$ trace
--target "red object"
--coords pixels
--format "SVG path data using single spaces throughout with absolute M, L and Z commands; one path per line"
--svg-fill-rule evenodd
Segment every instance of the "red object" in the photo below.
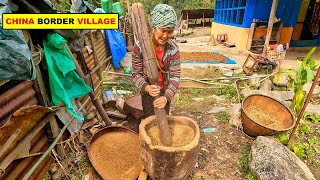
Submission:
M 163 70 L 164 66 L 164 65 L 162 61 L 164 55 L 164 51 L 163 49 L 161 50 L 155 50 L 156 56 L 160 66 Z M 162 72 L 159 69 L 158 74 L 158 84 L 160 88 L 161 91 L 164 87 L 164 81 Z
M 227 42 L 228 39 L 228 35 L 224 33 L 225 34 L 218 34 L 217 37 L 217 41 L 220 45 L 221 44 L 225 42 Z
M 273 45 L 268 45 L 270 46 L 270 50 L 276 50 L 278 45 L 279 44 L 275 44 Z

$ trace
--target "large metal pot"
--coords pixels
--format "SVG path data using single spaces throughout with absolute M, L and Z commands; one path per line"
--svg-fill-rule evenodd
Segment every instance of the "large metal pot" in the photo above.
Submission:
M 243 125 L 244 132 L 250 136 L 254 137 L 259 136 L 268 135 L 272 135 L 277 132 L 281 132 L 289 130 L 293 128 L 296 122 L 295 116 L 291 110 L 283 104 L 275 99 L 264 95 L 253 94 L 245 98 L 242 103 L 241 118 Z M 260 121 L 249 116 L 248 109 L 253 106 L 264 113 L 273 116 L 281 126 L 281 128 L 272 128 Z
M 117 179 L 121 180 L 132 179 L 136 179 L 139 175 L 143 169 L 143 165 L 140 157 L 139 150 L 139 135 L 130 129 L 118 126 L 105 127 L 107 128 L 102 129 L 93 135 L 91 139 L 90 144 L 87 148 L 90 162 L 99 174 L 103 179 Z M 99 145 L 94 145 L 95 142 Z

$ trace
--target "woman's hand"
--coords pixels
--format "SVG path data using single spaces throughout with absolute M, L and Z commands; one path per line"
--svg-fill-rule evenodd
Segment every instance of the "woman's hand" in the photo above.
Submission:
M 160 90 L 159 86 L 153 85 L 147 85 L 145 88 L 145 90 L 150 96 L 155 97 L 159 95 L 160 91 Z
M 155 108 L 160 108 L 161 109 L 165 107 L 167 103 L 167 98 L 164 96 L 162 96 L 158 98 L 153 102 Z

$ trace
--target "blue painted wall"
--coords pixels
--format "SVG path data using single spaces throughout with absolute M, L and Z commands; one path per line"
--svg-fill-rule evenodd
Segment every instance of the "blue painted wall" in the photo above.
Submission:
M 247 0 L 247 5 L 245 15 L 245 19 L 242 27 L 249 28 L 251 23 L 254 19 L 259 19 L 264 21 L 268 21 L 270 14 L 272 4 L 272 0 Z M 279 0 L 278 9 L 277 7 L 276 17 L 282 19 L 284 22 L 284 26 L 287 27 L 294 27 L 296 23 L 296 21 L 300 8 L 302 0 Z
M 245 15 L 244 17 L 243 24 L 238 26 L 246 28 L 249 28 L 253 19 L 257 19 L 265 21 L 268 21 L 273 0 L 247 0 L 245 11 Z M 278 8 L 276 13 L 276 17 L 282 19 L 285 27 L 294 27 L 296 23 L 297 18 L 300 8 L 302 0 L 279 0 Z M 219 19 L 219 14 L 215 14 L 215 20 Z

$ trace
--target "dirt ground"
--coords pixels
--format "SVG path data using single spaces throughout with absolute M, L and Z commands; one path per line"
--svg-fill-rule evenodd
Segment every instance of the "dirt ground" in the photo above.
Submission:
M 183 116 L 189 117 L 195 120 L 198 124 L 201 132 L 200 143 L 201 148 L 197 165 L 191 179 L 195 179 L 199 178 L 207 180 L 219 179 L 224 180 L 234 180 L 245 179 L 246 174 L 241 166 L 241 163 L 244 152 L 251 142 L 251 139 L 246 136 L 242 131 L 234 127 L 232 127 L 226 122 L 222 122 L 217 119 L 216 115 L 207 113 L 214 105 L 209 106 L 205 104 L 211 101 L 207 96 L 199 96 L 196 98 L 206 98 L 206 100 L 194 103 L 190 102 L 194 100 L 186 101 L 185 103 L 191 103 L 193 107 L 185 107 L 176 102 L 173 105 L 172 115 Z M 216 132 L 206 133 L 202 130 L 206 128 L 214 128 Z M 183 96 L 184 92 L 181 92 L 179 96 Z M 224 106 L 229 108 L 230 105 Z M 220 107 L 221 105 L 215 105 Z M 179 99 L 175 101 L 180 101 Z
M 216 179 L 223 180 L 235 180 L 248 179 L 248 154 L 251 143 L 254 139 L 248 136 L 240 129 L 232 126 L 228 124 L 232 107 L 238 102 L 236 91 L 231 85 L 230 87 L 222 87 L 207 89 L 181 88 L 175 97 L 171 107 L 171 115 L 190 117 L 198 123 L 201 133 L 200 144 L 201 148 L 198 161 L 190 178 L 196 180 L 212 180 Z M 178 41 L 187 40 L 187 43 L 178 43 L 181 52 L 217 52 L 237 61 L 237 68 L 241 67 L 247 57 L 248 53 L 243 51 L 237 50 L 237 48 L 229 48 L 221 45 L 213 46 L 207 45 L 210 35 L 210 28 L 201 28 L 193 31 L 192 35 L 177 38 Z M 214 67 L 210 66 L 203 66 L 206 68 L 195 68 L 189 69 L 182 66 L 182 78 L 192 78 L 197 79 L 222 77 L 221 72 Z M 303 47 L 303 49 L 288 50 L 286 59 L 281 65 L 282 68 L 293 68 L 297 66 L 296 57 L 303 56 L 310 50 Z M 94 179 L 100 179 L 95 171 L 92 167 L 87 156 L 83 155 L 84 157 L 80 161 L 82 165 L 75 165 L 81 170 L 82 174 L 74 174 L 77 178 L 82 178 L 89 174 Z M 82 145 L 88 145 L 88 141 L 93 133 L 103 126 L 93 125 L 89 128 L 84 130 L 78 138 Z M 124 125 L 137 132 L 140 121 L 129 118 Z M 186 87 L 190 86 L 205 87 L 205 85 L 192 82 L 182 82 L 182 85 Z M 320 60 L 320 48 L 314 57 Z M 212 113 L 214 108 L 221 108 L 223 109 Z M 206 128 L 211 128 L 212 132 L 205 132 Z M 123 122 L 118 120 L 117 125 Z M 75 164 L 80 162 L 74 160 Z

